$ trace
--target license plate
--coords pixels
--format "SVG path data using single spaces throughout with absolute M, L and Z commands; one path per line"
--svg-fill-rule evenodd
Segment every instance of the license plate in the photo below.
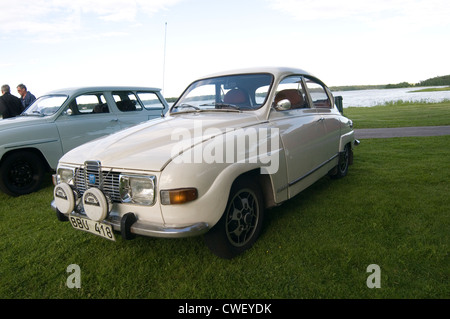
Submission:
M 92 220 L 80 217 L 74 216 L 69 217 L 72 226 L 76 229 L 88 232 L 110 240 L 115 241 L 115 237 L 114 235 L 112 226 L 101 222 L 97 222 Z

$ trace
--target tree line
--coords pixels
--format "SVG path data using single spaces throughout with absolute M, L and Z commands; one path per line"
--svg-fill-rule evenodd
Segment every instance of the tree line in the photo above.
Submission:
M 450 74 L 445 76 L 440 76 L 421 81 L 418 83 L 413 83 L 403 82 L 395 84 L 377 85 L 359 85 L 343 86 L 339 86 L 329 87 L 333 91 L 342 91 L 357 90 L 380 89 L 406 88 L 411 87 L 435 86 L 450 86 Z

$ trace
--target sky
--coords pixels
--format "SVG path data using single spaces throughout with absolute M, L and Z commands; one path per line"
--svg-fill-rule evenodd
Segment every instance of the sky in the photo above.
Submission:
M 17 97 L 16 85 L 23 82 L 34 95 L 39 96 L 49 91 L 66 87 L 99 85 L 144 86 L 161 88 L 166 98 L 179 96 L 188 85 L 199 77 L 224 70 L 250 67 L 283 66 L 304 69 L 324 81 L 328 86 L 385 84 L 405 82 L 414 83 L 434 77 L 450 74 L 450 1 L 443 0 L 198 0 L 0 0 L 0 85 L 9 84 Z

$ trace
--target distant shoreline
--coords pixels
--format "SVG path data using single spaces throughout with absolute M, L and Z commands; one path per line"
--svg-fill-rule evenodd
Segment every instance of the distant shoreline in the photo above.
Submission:
M 412 91 L 413 92 L 419 92 L 442 91 L 448 91 L 450 90 L 450 86 L 446 86 L 438 88 L 434 87 L 433 85 L 427 86 L 419 86 L 415 85 L 398 87 L 389 87 L 393 85 L 356 85 L 352 86 L 333 86 L 329 87 L 332 92 L 341 91 L 349 91 L 368 90 L 383 89 L 406 88 L 412 88 L 410 89 L 419 88 L 423 88 L 418 90 Z
M 349 91 L 370 90 L 374 90 L 378 89 L 382 90 L 386 89 L 390 89 L 392 88 L 387 88 L 386 85 L 368 85 L 364 86 L 339 86 L 329 87 L 332 92 L 345 91 Z M 412 93 L 442 91 L 450 91 L 450 86 L 446 87 L 431 87 L 423 86 L 422 89 L 421 89 L 410 91 Z M 170 98 L 166 98 L 167 103 L 173 103 L 179 98 L 177 97 L 172 97 Z M 411 86 L 410 88 L 412 89 L 417 88 L 422 88 L 419 86 Z
M 358 85 L 336 86 L 331 86 L 329 87 L 332 92 L 341 91 L 346 91 L 369 90 L 384 89 L 407 88 L 424 88 L 412 92 L 418 92 L 441 91 L 450 91 L 450 75 L 446 75 L 428 79 L 415 84 L 406 82 L 403 82 L 395 84 L 369 85 Z M 179 97 L 170 97 L 165 100 L 170 103 L 174 103 Z M 429 88 L 432 87 L 436 87 L 438 86 L 444 88 Z
M 361 85 L 339 86 L 334 86 L 330 87 L 330 90 L 335 91 L 350 91 L 359 90 L 382 89 L 407 88 L 425 87 L 448 86 L 450 87 L 450 75 L 446 75 L 428 79 L 414 84 L 413 83 L 403 82 L 395 84 L 373 85 Z M 449 90 L 448 88 L 443 90 Z

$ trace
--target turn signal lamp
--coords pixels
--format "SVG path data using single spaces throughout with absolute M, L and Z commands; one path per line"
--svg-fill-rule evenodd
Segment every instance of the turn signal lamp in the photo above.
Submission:
M 198 198 L 198 192 L 196 188 L 181 188 L 183 189 L 161 190 L 160 194 L 161 196 L 161 202 L 163 205 L 180 204 L 186 203 L 194 200 Z

